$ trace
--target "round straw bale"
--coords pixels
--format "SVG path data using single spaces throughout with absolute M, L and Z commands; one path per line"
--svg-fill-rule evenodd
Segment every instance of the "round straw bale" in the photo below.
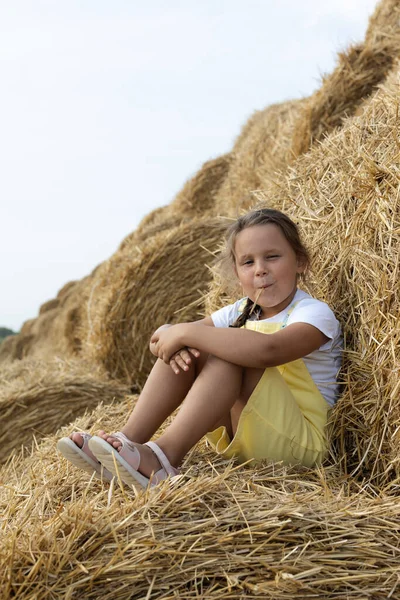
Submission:
M 17 455 L 0 470 L 0 479 L 8 484 L 0 488 L 0 512 L 5 518 L 0 544 L 0 559 L 8 568 L 0 570 L 0 586 L 5 598 L 17 595 L 22 600 L 34 598 L 68 597 L 72 588 L 76 596 L 91 600 L 101 597 L 138 598 L 264 598 L 279 599 L 308 598 L 395 598 L 400 574 L 400 502 L 396 496 L 377 495 L 367 486 L 361 487 L 349 478 L 340 478 L 335 468 L 312 470 L 267 465 L 251 468 L 218 459 L 201 443 L 185 460 L 181 477 L 173 482 L 167 481 L 152 490 L 135 494 L 127 488 L 120 489 L 117 484 L 105 485 L 74 467 L 56 452 L 55 445 L 58 438 L 73 430 L 119 429 L 126 417 L 127 405 L 102 406 L 45 440 L 25 459 Z
M 232 154 L 225 154 L 204 163 L 198 172 L 191 178 L 187 182 L 171 204 L 171 210 L 175 214 L 193 217 L 200 217 L 210 212 L 215 213 L 215 205 L 216 197 L 228 174 L 232 163 Z
M 30 319 L 24 322 L 20 330 L 20 333 L 26 335 L 30 333 L 34 323 L 35 319 L 33 318 L 34 319 Z
M 346 52 L 338 53 L 338 63 L 333 73 L 323 79 L 322 86 L 309 99 L 301 110 L 294 128 L 293 135 L 292 152 L 296 156 L 308 151 L 313 143 L 320 140 L 335 128 L 342 126 L 344 119 L 356 113 L 361 103 L 369 97 L 376 89 L 379 83 L 383 82 L 396 62 L 400 57 L 400 8 L 398 0 L 382 0 L 378 4 L 374 14 L 371 18 L 364 42 L 350 47 Z
M 15 335 L 10 335 L 3 339 L 0 343 L 0 364 L 12 361 L 14 358 L 14 354 L 17 341 L 16 338 L 18 337 Z
M 75 280 L 73 281 L 67 282 L 59 291 L 57 294 L 57 299 L 61 301 L 70 294 L 70 293 L 73 289 L 79 282 Z
M 46 312 L 55 308 L 58 308 L 60 302 L 58 298 L 56 298 L 48 301 L 41 305 L 39 311 L 39 315 L 41 315 Z
M 159 233 L 173 228 L 182 223 L 188 222 L 192 219 L 213 212 L 216 195 L 228 173 L 232 159 L 231 154 L 225 154 L 204 163 L 197 173 L 187 181 L 181 190 L 170 204 L 156 209 L 152 211 L 142 219 L 137 229 L 128 235 L 119 246 L 120 251 L 134 243 L 140 243 Z
M 118 253 L 114 256 L 92 296 L 91 306 L 88 310 L 89 325 L 84 349 L 95 362 L 100 362 L 112 376 L 130 382 L 143 383 L 153 363 L 153 358 L 148 349 L 149 340 L 152 333 L 158 326 L 167 322 L 174 323 L 200 318 L 202 310 L 202 297 L 210 277 L 207 263 L 213 262 L 213 255 L 227 226 L 222 219 L 202 219 L 182 224 L 169 231 L 160 233 L 152 238 L 134 254 Z
M 37 318 L 29 321 L 17 337 L 18 344 L 14 344 L 13 359 L 28 357 L 47 360 L 57 356 L 67 357 L 79 354 L 81 347 L 81 341 L 80 337 L 82 317 L 86 300 L 85 291 L 91 280 L 92 276 L 88 276 L 77 282 L 71 282 L 64 287 L 55 299 L 49 301 L 43 305 Z
M 171 209 L 171 204 L 154 210 L 144 217 L 140 223 L 137 229 L 127 235 L 121 243 L 118 249 L 119 252 L 132 247 L 136 244 L 140 244 L 162 231 L 169 229 L 177 225 L 177 215 L 173 215 Z M 181 215 L 182 221 L 188 219 L 183 215 Z
M 34 342 L 34 335 L 21 333 L 16 335 L 10 336 L 4 339 L 0 346 L 0 363 L 7 363 L 21 359 L 28 355 Z
M 356 472 L 383 485 L 389 480 L 400 476 L 400 442 L 398 435 L 400 424 L 399 374 L 400 370 L 400 328 L 399 324 L 400 290 L 399 282 L 400 228 L 400 179 L 398 133 L 399 96 L 398 91 L 399 70 L 394 72 L 364 107 L 361 115 L 347 120 L 341 129 L 327 137 L 321 144 L 302 157 L 276 183 L 272 182 L 260 197 L 263 203 L 281 208 L 299 223 L 305 239 L 313 253 L 313 273 L 315 294 L 329 303 L 343 324 L 346 342 L 345 365 L 342 375 L 345 390 L 333 413 L 333 437 L 338 459 L 342 461 L 347 471 Z
M 69 282 L 59 291 L 56 298 L 48 301 L 41 306 L 38 317 L 27 321 L 23 325 L 19 334 L 14 337 L 13 341 L 7 342 L 0 351 L 0 363 L 5 361 L 19 360 L 28 356 L 34 358 L 51 359 L 56 355 L 65 357 L 74 355 L 79 353 L 81 348 L 81 340 L 79 336 L 81 329 L 82 313 L 84 309 L 86 298 L 84 291 L 90 280 L 91 275 L 79 281 Z
M 0 462 L 6 460 L 12 450 L 31 443 L 33 438 L 38 439 L 55 431 L 61 426 L 69 422 L 100 401 L 107 403 L 124 397 L 128 389 L 117 382 L 110 382 L 100 370 L 81 362 L 64 362 L 60 360 L 45 362 L 28 358 L 2 367 L 0 371 L 0 438 L 2 442 L 0 449 Z
M 290 148 L 293 125 L 301 108 L 304 104 L 304 100 L 294 100 L 272 105 L 261 111 L 257 111 L 245 125 L 235 144 L 233 149 L 230 169 L 217 193 L 215 203 L 215 210 L 217 214 L 237 216 L 241 208 L 246 208 L 255 201 L 250 192 L 264 186 L 267 178 L 273 178 L 276 171 L 286 166 L 290 159 L 288 152 Z

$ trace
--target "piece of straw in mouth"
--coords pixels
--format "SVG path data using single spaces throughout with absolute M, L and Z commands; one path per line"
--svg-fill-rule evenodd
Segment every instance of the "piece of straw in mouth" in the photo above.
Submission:
M 258 292 L 252 307 L 250 311 L 249 315 L 250 317 L 255 308 L 256 307 L 260 296 L 263 291 L 264 288 L 259 288 Z

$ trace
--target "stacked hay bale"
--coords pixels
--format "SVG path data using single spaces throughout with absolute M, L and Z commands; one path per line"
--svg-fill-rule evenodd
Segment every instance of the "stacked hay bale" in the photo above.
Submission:
M 325 83 L 325 101 L 315 96 L 315 113 L 326 123 L 315 128 L 314 116 L 304 129 L 302 153 L 317 139 L 321 142 L 283 171 L 290 157 L 294 124 L 305 105 L 301 100 L 288 111 L 289 123 L 282 119 L 289 106 L 279 106 L 274 114 L 282 115 L 276 131 L 291 130 L 276 154 L 290 156 L 268 170 L 270 155 L 262 154 L 262 135 L 257 139 L 257 126 L 266 131 L 265 115 L 256 115 L 244 132 L 239 147 L 251 135 L 242 164 L 232 152 L 228 169 L 215 187 L 214 210 L 236 216 L 241 196 L 255 187 L 264 188 L 257 201 L 283 210 L 299 222 L 314 256 L 314 269 L 309 284 L 317 296 L 329 302 L 342 322 L 346 337 L 344 393 L 332 415 L 334 444 L 338 465 L 319 470 L 283 469 L 276 465 L 248 469 L 217 459 L 202 443 L 187 457 L 182 478 L 135 497 L 130 490 L 89 480 L 55 453 L 56 439 L 72 430 L 119 429 L 135 401 L 99 407 L 44 442 L 26 458 L 16 455 L 0 471 L 0 514 L 4 515 L 0 552 L 0 598 L 132 598 L 258 597 L 263 598 L 399 598 L 400 573 L 399 501 L 393 493 L 398 491 L 399 463 L 400 388 L 399 269 L 400 230 L 398 120 L 398 70 L 394 70 L 387 82 L 364 104 L 351 90 L 351 77 L 335 96 L 334 78 Z M 188 223 L 179 217 L 164 229 L 171 207 L 151 216 L 138 237 L 130 236 L 113 258 L 99 269 L 85 290 L 78 337 L 93 360 L 105 366 L 114 377 L 139 382 L 150 367 L 145 350 L 150 332 L 163 320 L 194 318 L 209 269 L 201 270 L 218 243 L 224 223 L 200 219 Z M 54 431 L 55 424 L 93 405 L 98 395 L 107 402 L 124 394 L 125 387 L 91 387 L 86 396 L 88 366 L 84 367 L 82 388 L 75 387 L 66 405 L 62 400 L 80 376 L 53 385 L 49 374 L 47 393 L 39 376 L 31 399 L 21 394 L 35 377 L 8 372 L 7 387 L 11 401 L 3 400 L 5 452 L 28 441 L 32 429 Z M 395 43 L 399 1 L 384 0 L 371 21 L 366 43 L 371 44 L 385 38 Z M 243 163 L 241 192 L 229 204 L 228 182 Z M 349 53 L 358 82 L 361 65 L 369 64 L 362 51 Z M 369 83 L 354 86 L 370 95 L 379 78 L 367 77 Z M 209 310 L 223 295 L 218 281 L 208 302 Z M 364 478 L 360 485 L 351 477 L 341 477 L 340 469 Z M 19 422 L 27 436 L 13 444 Z M 73 411 L 60 421 L 60 408 Z M 201 257 L 197 256 L 202 245 L 209 250 Z M 32 322 L 24 333 L 31 336 Z
M 378 6 L 370 21 L 365 41 L 339 54 L 337 65 L 333 73 L 323 79 L 322 86 L 309 98 L 277 104 L 255 113 L 244 127 L 233 148 L 231 168 L 216 198 L 216 208 L 219 214 L 237 216 L 240 210 L 250 206 L 255 202 L 250 192 L 261 189 L 275 179 L 277 171 L 283 171 L 297 158 L 335 129 L 341 127 L 345 119 L 354 114 L 385 79 L 400 56 L 400 6 L 398 0 L 383 0 Z
M 215 213 L 224 215 L 229 214 L 236 216 L 241 208 L 246 207 L 254 201 L 251 192 L 262 187 L 265 178 L 274 177 L 275 172 L 285 167 L 290 161 L 289 153 L 292 137 L 294 124 L 305 100 L 295 100 L 272 105 L 263 110 L 256 112 L 245 125 L 233 147 L 231 168 L 216 196 L 215 205 Z
M 400 423 L 399 379 L 400 369 L 400 296 L 399 277 L 400 233 L 400 201 L 398 192 L 400 184 L 399 153 L 399 68 L 390 75 L 387 81 L 364 107 L 361 115 L 347 120 L 340 131 L 329 136 L 318 146 L 302 157 L 275 184 L 271 183 L 259 197 L 264 205 L 275 206 L 285 210 L 301 227 L 314 256 L 314 288 L 318 296 L 330 303 L 343 324 L 346 341 L 346 367 L 343 373 L 345 392 L 334 413 L 334 436 L 338 454 L 348 470 L 355 470 L 382 485 L 400 476 L 400 441 L 398 435 Z
M 184 186 L 173 201 L 171 207 L 175 215 L 188 215 L 192 217 L 201 217 L 210 214 L 215 214 L 215 202 L 220 190 L 230 173 L 233 160 L 232 154 L 230 153 L 218 157 L 205 163 L 202 167 Z
M 324 78 L 322 86 L 305 102 L 299 112 L 297 121 L 294 126 L 292 138 L 292 154 L 296 157 L 308 151 L 314 143 L 321 140 L 334 129 L 340 127 L 346 118 L 355 114 L 362 104 L 376 89 L 377 85 L 385 80 L 400 55 L 400 8 L 398 0 L 385 0 L 379 3 L 370 21 L 364 42 L 351 47 L 345 52 L 339 54 L 337 67 L 332 74 Z
M 23 325 L 19 334 L 5 344 L 0 344 L 0 363 L 10 362 L 28 357 L 50 360 L 55 356 L 70 357 L 79 354 L 81 347 L 81 341 L 79 337 L 79 328 L 83 304 L 85 300 L 85 292 L 93 275 L 93 273 L 79 281 L 70 282 L 64 285 L 55 298 L 46 302 L 40 307 L 38 317 L 27 321 Z
M 82 362 L 54 360 L 45 363 L 29 358 L 3 366 L 0 372 L 0 438 L 2 442 L 0 449 L 0 463 L 6 460 L 14 449 L 18 449 L 57 431 L 63 424 L 68 423 L 87 410 L 92 409 L 101 401 L 106 404 L 123 398 L 128 392 L 127 387 L 109 380 L 104 373 Z
M 161 324 L 196 319 L 202 316 L 202 298 L 211 277 L 208 264 L 212 262 L 226 226 L 225 221 L 218 219 L 195 219 L 164 232 L 162 231 L 137 247 L 134 238 L 125 244 L 120 252 L 113 255 L 94 281 L 88 304 L 86 333 L 82 334 L 85 354 L 91 361 L 103 365 L 111 376 L 124 381 L 142 385 L 153 363 L 153 358 L 148 349 L 151 333 Z

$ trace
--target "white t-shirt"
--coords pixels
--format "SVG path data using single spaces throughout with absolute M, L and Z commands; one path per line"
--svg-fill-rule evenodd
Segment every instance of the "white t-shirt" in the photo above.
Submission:
M 295 305 L 287 320 L 286 326 L 299 322 L 311 324 L 322 332 L 329 340 L 318 349 L 302 358 L 314 382 L 330 406 L 334 404 L 337 398 L 338 392 L 337 376 L 341 365 L 341 358 L 343 343 L 340 325 L 332 311 L 326 303 L 315 299 L 305 292 L 298 289 L 290 305 L 276 315 L 264 320 L 271 323 L 283 322 L 290 308 Z M 240 309 L 244 298 L 215 312 L 211 316 L 215 327 L 228 327 L 235 322 L 240 314 Z

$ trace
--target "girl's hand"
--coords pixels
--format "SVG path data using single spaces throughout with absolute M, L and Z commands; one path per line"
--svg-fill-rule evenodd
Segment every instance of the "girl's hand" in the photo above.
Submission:
M 173 355 L 181 350 L 185 344 L 182 338 L 184 325 L 182 323 L 177 325 L 173 325 L 167 328 L 159 329 L 153 334 L 150 341 L 150 345 L 154 348 L 154 354 L 164 361 L 168 365 Z
M 154 336 L 160 332 L 162 330 L 171 327 L 171 325 L 169 324 L 163 324 L 165 325 L 161 325 L 153 334 L 150 341 L 149 348 L 151 352 L 154 356 L 158 357 L 158 355 L 156 349 L 156 344 L 152 341 L 153 337 Z
M 172 356 L 169 363 L 174 373 L 179 374 L 181 370 L 184 371 L 188 371 L 192 360 L 190 354 L 197 358 L 201 355 L 198 349 L 186 347 L 181 349 Z

